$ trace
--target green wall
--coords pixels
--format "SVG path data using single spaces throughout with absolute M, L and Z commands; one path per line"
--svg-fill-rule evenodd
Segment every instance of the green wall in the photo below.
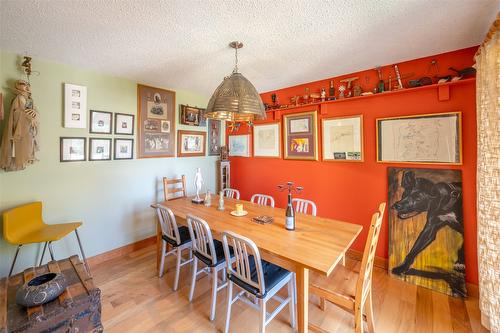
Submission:
M 89 134 L 87 129 L 67 129 L 62 127 L 63 111 L 63 83 L 71 83 L 87 86 L 88 94 L 87 109 L 136 114 L 137 103 L 135 82 L 73 67 L 39 60 L 34 58 L 33 69 L 39 72 L 39 76 L 32 76 L 31 83 L 34 102 L 41 116 L 41 149 L 38 155 L 39 162 L 19 172 L 0 172 L 0 212 L 27 202 L 38 200 L 43 201 L 43 215 L 46 223 L 60 223 L 72 221 L 84 221 L 80 231 L 87 257 L 93 256 L 153 235 L 155 231 L 155 219 L 150 204 L 163 198 L 161 180 L 163 176 L 172 177 L 186 174 L 189 194 L 194 192 L 193 180 L 196 167 L 200 167 L 208 188 L 215 191 L 215 177 L 216 157 L 161 158 L 136 159 L 132 160 L 59 163 L 59 136 L 111 137 L 121 137 L 116 135 L 101 135 Z M 24 76 L 19 69 L 20 56 L 0 52 L 0 86 L 4 96 L 4 107 L 7 112 L 13 95 L 9 90 L 15 80 Z M 40 252 L 40 245 L 30 245 L 22 248 L 15 272 L 33 265 Z M 16 247 L 7 243 L 0 239 L 0 277 L 7 275 Z M 70 236 L 54 244 L 56 257 L 62 258 L 78 252 L 74 235 Z M 205 96 L 185 91 L 177 91 L 176 98 L 178 104 L 205 106 L 208 100 Z M 180 125 L 176 128 L 205 129 Z

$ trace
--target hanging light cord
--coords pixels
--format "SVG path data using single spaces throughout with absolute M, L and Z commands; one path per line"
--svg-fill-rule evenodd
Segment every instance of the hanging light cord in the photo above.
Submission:
M 238 73 L 238 46 L 236 46 L 235 51 L 235 67 L 233 71 L 233 75 L 235 73 Z

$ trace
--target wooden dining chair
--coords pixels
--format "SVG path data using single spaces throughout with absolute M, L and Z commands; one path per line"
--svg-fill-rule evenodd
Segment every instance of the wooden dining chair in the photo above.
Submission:
M 187 221 L 192 242 L 192 249 L 194 256 L 192 266 L 192 277 L 189 298 L 190 303 L 193 299 L 197 276 L 202 273 L 211 276 L 212 282 L 210 317 L 211 321 L 215 320 L 217 293 L 227 286 L 226 269 L 226 260 L 224 254 L 222 242 L 218 240 L 214 240 L 208 223 L 202 219 L 189 214 L 187 214 Z M 206 266 L 198 271 L 198 263 L 200 262 Z M 218 281 L 218 272 L 222 272 L 222 280 Z M 234 256 L 230 255 L 230 260 L 234 261 Z
M 223 195 L 228 198 L 240 199 L 240 193 L 238 190 L 229 188 L 225 188 L 224 190 L 223 188 Z
M 174 178 L 170 179 L 166 177 L 163 178 L 164 198 L 165 201 L 181 198 L 187 196 L 186 185 L 186 179 L 185 175 L 182 175 L 181 178 L 174 179 Z
M 384 202 L 379 205 L 379 211 L 373 214 L 367 239 L 362 259 L 359 274 L 353 271 L 348 269 L 344 266 L 338 265 L 327 280 L 323 277 L 315 275 L 311 280 L 311 284 L 309 288 L 310 293 L 315 295 L 344 309 L 354 314 L 355 328 L 356 333 L 363 333 L 363 319 L 367 320 L 368 332 L 373 333 L 375 325 L 374 326 L 372 295 L 372 277 L 374 260 L 384 214 L 386 203 Z M 332 284 L 332 279 L 336 279 L 344 281 L 356 280 L 356 284 L 342 284 L 346 287 L 341 290 L 331 290 Z M 313 324 L 309 324 L 310 331 L 324 333 L 324 330 Z
M 159 277 L 161 278 L 164 273 L 164 268 L 165 258 L 169 255 L 176 255 L 176 270 L 173 290 L 177 290 L 179 281 L 180 268 L 192 262 L 192 257 L 191 253 L 192 243 L 190 236 L 188 227 L 184 226 L 178 227 L 174 214 L 170 209 L 160 204 L 153 205 L 156 209 L 161 229 L 162 246 L 161 253 L 161 261 L 159 271 Z M 185 249 L 189 251 L 189 259 L 186 260 L 182 258 L 182 253 Z M 171 249 L 167 250 L 167 244 L 169 244 Z
M 299 198 L 293 198 L 292 201 L 292 205 L 294 208 L 295 212 L 300 213 L 308 214 L 309 208 L 309 206 L 311 211 L 310 213 L 311 215 L 316 216 L 317 212 L 317 208 L 315 203 L 313 201 Z
M 265 333 L 265 328 L 270 321 L 287 305 L 289 305 L 291 326 L 294 330 L 296 326 L 295 306 L 296 292 L 294 286 L 294 274 L 286 269 L 261 259 L 258 248 L 252 240 L 232 232 L 227 231 L 222 234 L 224 252 L 226 260 L 228 280 L 229 278 L 225 333 L 229 332 L 231 309 L 233 303 L 239 300 L 255 309 L 259 310 L 259 333 Z M 272 313 L 267 313 L 266 306 L 271 299 L 279 303 Z M 276 294 L 284 287 L 284 286 L 288 286 L 288 292 L 286 300 Z M 241 291 L 233 298 L 233 287 L 240 287 Z M 250 293 L 257 301 L 248 297 Z M 234 255 L 234 262 L 231 261 L 231 255 Z
M 257 203 L 257 204 L 266 206 L 275 207 L 275 202 L 273 197 L 268 195 L 260 194 L 253 194 L 250 201 L 253 203 Z

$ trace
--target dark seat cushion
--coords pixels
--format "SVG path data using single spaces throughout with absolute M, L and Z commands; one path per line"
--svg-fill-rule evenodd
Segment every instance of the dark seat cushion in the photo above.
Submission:
M 261 259 L 262 264 L 265 286 L 265 292 L 262 294 L 259 293 L 258 289 L 246 283 L 235 276 L 228 274 L 228 278 L 233 282 L 242 288 L 251 293 L 259 298 L 266 297 L 267 293 L 290 273 L 289 271 L 281 267 Z M 253 256 L 249 256 L 249 262 L 251 273 L 251 280 L 258 284 L 257 271 L 255 265 L 255 261 Z
M 171 239 L 165 235 L 163 233 L 162 237 L 166 242 L 170 244 L 174 247 L 177 247 L 191 241 L 191 240 L 188 227 L 184 226 L 181 226 L 178 228 L 180 240 L 180 244 L 177 244 L 176 240 L 175 239 Z
M 196 251 L 193 251 L 194 255 L 205 264 L 210 267 L 214 267 L 225 261 L 225 257 L 223 247 L 223 243 L 218 240 L 214 240 L 214 246 L 216 258 L 216 262 L 214 266 L 212 263 L 212 260 L 206 257 L 202 254 Z M 229 247 L 229 250 L 232 258 L 233 255 L 233 251 L 232 247 Z M 209 247 L 207 243 L 207 245 L 207 250 Z

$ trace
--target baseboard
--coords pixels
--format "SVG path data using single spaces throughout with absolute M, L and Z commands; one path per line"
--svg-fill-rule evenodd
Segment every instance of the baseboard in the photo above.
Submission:
M 156 244 L 156 236 L 152 236 L 136 242 L 114 249 L 100 254 L 87 259 L 88 263 L 91 267 L 112 259 L 118 258 L 154 244 Z
M 356 250 L 352 249 L 348 249 L 346 253 L 347 257 L 354 260 L 361 261 L 363 256 L 363 252 Z M 388 268 L 388 259 L 376 256 L 375 257 L 374 262 L 374 266 L 380 268 L 387 270 Z

